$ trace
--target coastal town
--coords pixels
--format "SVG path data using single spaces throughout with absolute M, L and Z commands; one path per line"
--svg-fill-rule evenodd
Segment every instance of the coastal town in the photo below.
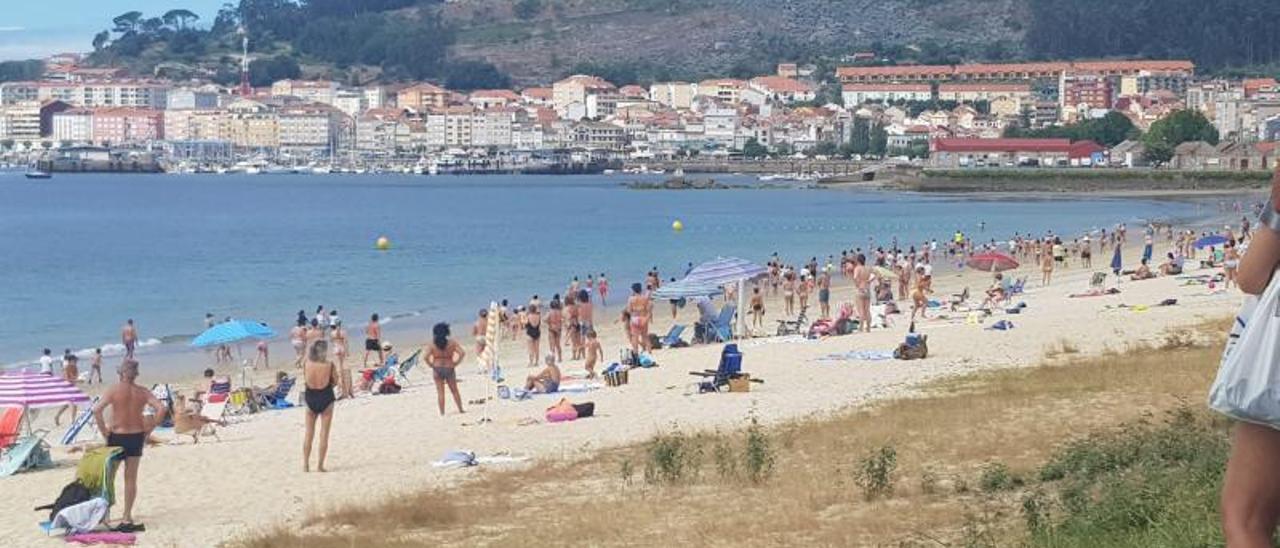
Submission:
M 47 57 L 41 80 L 0 82 L 0 153 L 14 166 L 34 165 L 53 171 L 142 171 L 280 173 L 379 172 L 566 172 L 696 159 L 727 164 L 764 157 L 881 160 L 936 168 L 1063 167 L 1155 167 L 1185 170 L 1267 170 L 1276 166 L 1280 133 L 1280 84 L 1274 78 L 1236 79 L 1198 77 L 1193 62 L 1182 60 L 1124 60 L 942 65 L 883 65 L 873 51 L 845 56 L 832 75 L 822 76 L 812 64 L 780 63 L 775 72 L 746 79 L 717 78 L 694 82 L 669 81 L 620 86 L 592 74 L 574 74 L 537 88 L 453 90 L 425 81 L 350 87 L 334 81 L 285 79 L 264 87 L 220 86 L 207 82 L 136 78 L 119 69 L 88 66 L 77 53 Z M 1137 137 L 1110 142 L 1038 136 L 1120 114 L 1136 136 L 1181 110 L 1199 113 L 1216 130 L 1216 137 L 1175 142 L 1164 155 L 1151 153 Z

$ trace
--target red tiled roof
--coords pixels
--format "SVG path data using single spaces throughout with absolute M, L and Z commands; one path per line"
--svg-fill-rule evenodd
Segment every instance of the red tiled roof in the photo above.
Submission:
M 438 86 L 428 83 L 419 83 L 399 90 L 400 93 L 411 92 L 437 94 L 448 93 L 448 91 Z
M 774 92 L 808 92 L 813 90 L 813 86 L 805 82 L 789 78 L 777 76 L 764 76 L 751 79 L 751 83 Z
M 619 89 L 619 94 L 625 97 L 648 97 L 648 91 L 643 87 L 636 85 L 627 85 Z
M 861 83 L 854 83 L 852 84 L 845 84 L 841 87 L 843 91 L 865 91 L 869 92 L 886 91 L 909 92 L 931 92 L 931 84 L 885 83 L 875 83 L 871 84 Z
M 473 91 L 470 95 L 471 98 L 493 98 L 504 99 L 512 101 L 518 101 L 521 97 L 511 90 L 503 89 L 495 89 L 491 90 L 479 90 Z
M 939 93 L 952 92 L 1030 92 L 1031 88 L 1029 84 L 989 83 L 943 83 L 939 85 Z
M 560 84 L 577 83 L 582 85 L 587 88 L 598 89 L 613 89 L 617 86 L 597 76 L 576 74 L 567 77 L 555 83 Z
M 1085 140 L 1081 141 L 1077 141 L 1071 144 L 1068 150 L 1068 158 L 1087 158 L 1098 152 L 1105 152 L 1106 149 L 1095 142 L 1090 140 Z
M 554 94 L 552 88 L 535 87 L 530 88 L 525 88 L 521 93 L 522 96 L 535 99 L 550 100 L 553 98 Z
M 1071 142 L 1067 139 L 1029 139 L 1011 138 L 989 139 L 967 138 L 941 138 L 934 140 L 933 149 L 940 152 L 1068 152 L 1071 147 Z
M 729 79 L 715 79 L 705 80 L 699 83 L 699 87 L 732 87 L 741 88 L 745 86 L 745 82 L 737 79 Z
M 1036 72 L 1060 72 L 1068 70 L 1084 72 L 1133 71 L 1147 70 L 1154 71 L 1194 71 L 1194 65 L 1191 61 L 1179 60 L 1124 60 L 1122 61 L 1091 61 L 991 64 L 943 65 L 892 66 L 872 67 L 838 67 L 836 73 L 837 77 L 855 77 L 884 76 L 888 77 L 921 75 L 940 76 L 986 74 Z

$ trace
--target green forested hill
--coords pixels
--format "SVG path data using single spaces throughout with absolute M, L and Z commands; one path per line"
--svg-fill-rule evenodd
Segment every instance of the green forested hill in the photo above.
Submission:
M 941 63 L 1132 56 L 1193 59 L 1203 72 L 1274 73 L 1280 59 L 1280 0 L 881 0 L 412 0 L 242 0 L 223 9 L 213 21 L 199 21 L 182 8 L 159 14 L 125 13 L 104 25 L 104 31 L 94 38 L 93 63 L 128 66 L 136 72 L 186 76 L 210 76 L 225 82 L 236 81 L 240 28 L 251 38 L 253 83 L 260 86 L 281 77 L 324 76 L 355 83 L 383 80 L 431 79 L 462 89 L 549 82 L 569 72 L 591 70 L 623 84 L 670 78 L 690 79 L 716 75 L 746 76 L 769 72 L 778 61 L 809 61 L 828 71 L 844 54 L 873 50 L 889 62 Z

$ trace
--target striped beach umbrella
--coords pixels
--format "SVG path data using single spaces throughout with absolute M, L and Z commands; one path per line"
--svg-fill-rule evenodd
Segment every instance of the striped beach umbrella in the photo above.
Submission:
M 765 267 L 740 258 L 732 257 L 724 258 L 722 257 L 699 265 L 693 268 L 683 280 L 687 282 L 721 286 L 750 280 L 767 274 L 769 270 Z
M 0 407 L 23 407 L 23 415 L 27 417 L 27 411 L 32 408 L 57 407 L 67 405 L 88 405 L 92 400 L 77 387 L 63 378 L 49 375 L 23 372 L 23 373 L 0 375 Z M 24 421 L 30 432 L 30 417 Z
M 90 403 L 90 398 L 77 387 L 64 379 L 56 376 L 32 373 L 0 375 L 0 406 L 18 406 L 26 408 L 54 407 L 71 404 L 83 405 Z

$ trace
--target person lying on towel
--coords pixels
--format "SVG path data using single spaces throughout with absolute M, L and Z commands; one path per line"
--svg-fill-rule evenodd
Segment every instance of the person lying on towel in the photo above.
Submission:
M 561 378 L 561 372 L 557 366 L 553 355 L 547 355 L 545 360 L 546 366 L 541 370 L 535 374 L 527 377 L 525 389 L 531 392 L 547 394 L 554 393 L 559 390 Z

